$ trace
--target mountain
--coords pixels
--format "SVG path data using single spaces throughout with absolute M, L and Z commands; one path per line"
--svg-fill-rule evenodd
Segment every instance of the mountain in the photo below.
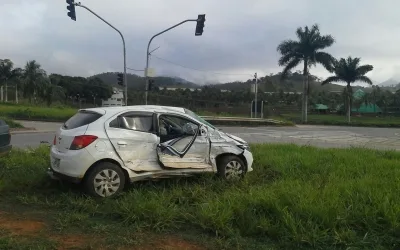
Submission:
M 184 88 L 199 88 L 199 85 L 178 77 L 173 77 L 159 76 L 154 78 L 154 85 L 161 88 L 165 87 Z M 128 73 L 127 75 L 128 87 L 131 89 L 145 89 L 145 78 L 137 75 Z M 120 72 L 106 72 L 108 73 L 103 73 L 91 76 L 92 78 L 96 77 L 100 79 L 105 83 L 118 88 L 117 79 L 117 74 Z
M 303 75 L 297 72 L 288 75 L 287 79 L 283 81 L 280 80 L 281 74 L 270 74 L 269 76 L 261 77 L 258 81 L 258 86 L 259 90 L 266 92 L 276 92 L 282 90 L 286 92 L 303 92 Z M 310 91 L 315 91 L 317 92 L 324 91 L 328 92 L 333 91 L 343 91 L 344 87 L 343 85 L 333 84 L 329 84 L 322 86 L 320 82 L 322 82 L 316 77 L 311 75 L 309 85 Z M 250 89 L 250 85 L 254 82 L 250 79 L 245 82 L 232 82 L 215 85 L 213 86 L 220 89 L 235 90 L 239 90 Z
M 260 78 L 258 82 L 259 90 L 266 92 L 276 92 L 280 91 L 291 92 L 303 92 L 303 74 L 296 72 L 288 75 L 288 78 L 284 81 L 280 81 L 281 74 L 272 74 Z M 154 81 L 154 85 L 160 88 L 168 87 L 173 88 L 200 88 L 205 87 L 178 77 L 163 76 L 153 77 Z M 206 85 L 211 87 L 223 90 L 242 91 L 250 90 L 250 87 L 253 82 L 252 78 L 244 82 L 239 81 L 217 84 L 212 84 Z M 345 85 L 329 84 L 322 86 L 319 79 L 311 74 L 309 87 L 311 91 L 317 92 L 324 91 L 329 92 L 333 91 L 338 92 L 343 91 Z M 128 88 L 136 90 L 143 90 L 145 87 L 145 78 L 134 74 L 127 74 L 128 82 Z M 105 83 L 118 88 L 117 81 L 117 76 L 118 72 L 108 72 L 91 76 L 99 78 Z M 364 88 L 356 86 L 355 89 Z
M 399 84 L 399 80 L 395 80 L 394 78 L 391 78 L 379 84 L 378 85 L 378 86 L 383 87 L 393 87 Z

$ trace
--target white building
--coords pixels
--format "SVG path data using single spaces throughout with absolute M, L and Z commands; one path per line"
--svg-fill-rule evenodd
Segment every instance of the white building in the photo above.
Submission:
M 113 88 L 113 94 L 110 98 L 106 100 L 102 100 L 102 105 L 103 107 L 118 106 L 125 106 L 124 101 L 124 96 L 123 91 L 117 88 Z

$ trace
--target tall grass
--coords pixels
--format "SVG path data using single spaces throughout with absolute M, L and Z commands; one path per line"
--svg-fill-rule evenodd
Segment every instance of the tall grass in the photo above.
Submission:
M 311 147 L 288 145 L 252 145 L 255 159 L 254 172 L 249 173 L 244 180 L 237 182 L 225 182 L 208 175 L 190 179 L 172 180 L 139 183 L 135 184 L 119 197 L 107 200 L 98 200 L 86 197 L 80 193 L 51 182 L 45 175 L 45 170 L 48 166 L 48 149 L 42 148 L 30 152 L 16 151 L 6 158 L 0 160 L 3 166 L 0 172 L 0 199 L 39 207 L 47 211 L 52 209 L 60 213 L 59 228 L 67 228 L 74 225 L 95 227 L 88 220 L 95 218 L 97 223 L 102 220 L 112 221 L 139 228 L 159 232 L 178 232 L 190 230 L 199 230 L 204 234 L 217 236 L 226 239 L 239 239 L 260 242 L 271 240 L 280 248 L 296 249 L 302 247 L 325 249 L 332 247 L 342 248 L 395 249 L 400 247 L 400 153 L 356 148 L 348 149 L 319 149 Z

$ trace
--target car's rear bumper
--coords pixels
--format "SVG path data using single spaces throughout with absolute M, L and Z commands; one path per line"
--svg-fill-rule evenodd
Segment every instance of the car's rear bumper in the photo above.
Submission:
M 86 149 L 64 152 L 66 153 L 60 152 L 52 145 L 50 156 L 50 165 L 49 174 L 53 177 L 64 180 L 74 182 L 80 182 L 83 178 L 88 168 L 94 163 L 94 159 L 89 153 Z
M 83 180 L 82 179 L 77 177 L 73 177 L 57 172 L 50 168 L 48 168 L 47 173 L 52 179 L 59 180 L 64 180 L 69 182 L 78 184 L 79 183 Z
M 12 145 L 8 145 L 0 147 L 0 156 L 6 155 L 11 151 L 12 147 Z

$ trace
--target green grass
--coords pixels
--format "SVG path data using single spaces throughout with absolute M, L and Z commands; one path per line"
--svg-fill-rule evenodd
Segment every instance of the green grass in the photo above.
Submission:
M 72 108 L 58 107 L 52 107 L 26 106 L 5 104 L 1 104 L 0 107 L 0 115 L 14 119 L 21 119 L 34 120 L 57 121 L 65 121 L 75 114 L 77 110 Z
M 382 117 L 360 116 L 362 117 L 354 116 L 351 117 L 351 123 L 349 124 L 347 120 L 347 117 L 343 115 L 343 116 L 331 114 L 308 114 L 308 124 L 329 125 L 361 126 L 368 127 L 400 127 L 400 117 Z M 296 123 L 301 123 L 301 114 L 283 114 L 282 117 Z
M 129 238 L 128 232 L 144 232 L 149 234 L 176 235 L 193 240 L 211 249 L 399 249 L 400 242 L 400 153 L 356 148 L 348 149 L 319 149 L 311 147 L 290 145 L 252 145 L 255 161 L 254 170 L 242 182 L 225 182 L 207 175 L 188 179 L 176 179 L 157 182 L 145 182 L 132 185 L 118 198 L 106 200 L 97 200 L 85 196 L 75 187 L 50 181 L 44 173 L 49 164 L 48 149 L 44 147 L 28 152 L 14 151 L 7 157 L 0 160 L 0 209 L 42 211 L 55 231 L 65 233 L 73 231 L 107 236 L 112 243 L 115 237 Z M 141 244 L 138 239 L 128 244 Z

